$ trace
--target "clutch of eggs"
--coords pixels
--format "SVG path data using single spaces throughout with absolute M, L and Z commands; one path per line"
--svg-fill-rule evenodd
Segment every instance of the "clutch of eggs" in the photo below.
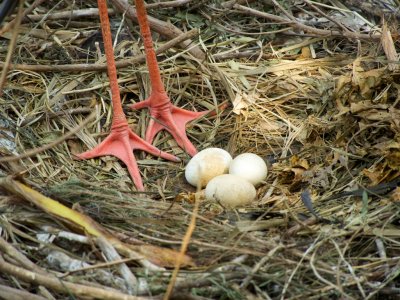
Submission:
M 257 155 L 252 153 L 245 153 L 238 155 L 233 161 L 230 154 L 225 150 L 218 148 L 208 148 L 201 151 L 192 158 L 187 165 L 185 171 L 185 178 L 191 185 L 203 187 L 207 186 L 205 192 L 206 199 L 218 202 L 223 206 L 227 208 L 232 208 L 246 205 L 252 202 L 256 196 L 256 191 L 255 187 L 263 181 L 267 175 L 267 167 L 263 159 Z

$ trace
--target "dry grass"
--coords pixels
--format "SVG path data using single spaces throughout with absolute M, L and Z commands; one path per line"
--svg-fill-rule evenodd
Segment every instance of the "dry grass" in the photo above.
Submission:
M 398 62 L 392 62 L 390 70 L 379 38 L 353 40 L 340 35 L 322 37 L 251 15 L 239 7 L 229 9 L 218 1 L 199 1 L 180 8 L 149 10 L 150 15 L 172 22 L 181 29 L 200 28 L 200 36 L 192 41 L 207 54 L 204 60 L 196 58 L 188 51 L 173 47 L 159 56 L 162 76 L 171 99 L 178 106 L 197 111 L 212 109 L 226 100 L 232 105 L 216 116 L 197 120 L 188 127 L 188 135 L 198 149 L 220 146 L 235 155 L 245 152 L 257 153 L 269 162 L 269 178 L 258 188 L 257 199 L 252 206 L 233 211 L 225 211 L 216 204 L 201 201 L 196 224 L 187 252 L 198 266 L 180 270 L 173 297 L 184 299 L 317 299 L 395 299 L 399 293 L 399 189 L 377 195 L 377 191 L 334 199 L 336 194 L 396 180 L 399 174 L 400 99 Z M 74 136 L 47 150 L 18 161 L 3 163 L 0 167 L 1 176 L 14 175 L 42 193 L 90 216 L 120 239 L 133 244 L 146 243 L 179 250 L 191 219 L 195 189 L 186 184 L 182 173 L 188 157 L 166 133 L 159 134 L 153 145 L 184 159 L 182 164 L 168 162 L 140 152 L 135 153 L 146 189 L 145 195 L 137 193 L 124 166 L 113 157 L 81 161 L 74 160 L 73 156 L 100 142 L 109 131 L 112 119 L 106 72 L 90 71 L 58 72 L 56 66 L 62 64 L 99 64 L 104 62 L 98 31 L 99 22 L 95 14 L 91 17 L 26 22 L 22 24 L 12 61 L 21 68 L 10 68 L 0 101 L 0 155 L 21 154 L 49 143 L 81 124 L 94 111 L 95 118 Z M 111 287 L 124 293 L 132 291 L 117 265 L 108 264 L 101 249 L 90 239 L 79 240 L 70 226 L 0 188 L 0 264 L 9 263 L 34 272 L 33 267 L 12 256 L 6 250 L 9 245 L 47 274 L 89 287 Z M 142 63 L 119 69 L 118 75 L 124 105 L 144 99 L 150 92 L 146 66 Z M 151 272 L 128 260 L 127 265 L 141 284 L 134 292 L 144 297 L 160 298 L 168 285 L 172 269 Z M 51 286 L 22 279 L 4 271 L 0 276 L 0 294 L 31 293 L 47 299 L 51 293 L 57 300 L 67 296 Z M 111 18 L 118 36 L 116 59 L 121 60 L 141 53 L 137 27 L 121 23 L 122 16 L 114 13 Z M 310 26 L 328 31 L 338 25 L 329 22 L 321 23 L 300 13 L 301 7 L 284 2 L 285 12 L 292 12 Z M 143 137 L 148 121 L 147 111 L 132 111 L 127 108 L 126 112 L 133 130 Z M 341 23 L 354 13 L 338 9 L 340 1 L 331 1 L 336 5 L 317 7 Z M 39 5 L 36 14 L 69 11 L 69 1 L 51 2 Z M 282 11 L 268 1 L 257 1 L 247 6 L 282 17 Z M 357 18 L 379 23 L 365 33 L 379 35 L 381 26 L 377 18 L 362 10 Z M 306 189 L 310 191 L 317 218 L 305 207 L 300 196 Z M 392 45 L 398 52 L 397 21 L 393 16 L 388 23 L 394 39 Z M 52 72 L 26 70 L 20 65 L 54 65 Z M 4 61 L 11 32 L 3 34 L 0 60 Z M 94 0 L 75 4 L 74 10 L 97 7 Z M 159 35 L 154 34 L 157 48 L 166 42 Z M 310 6 L 304 6 L 316 18 L 322 16 Z

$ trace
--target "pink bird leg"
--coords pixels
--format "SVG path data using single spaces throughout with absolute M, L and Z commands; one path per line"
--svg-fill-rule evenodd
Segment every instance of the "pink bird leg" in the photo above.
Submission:
M 151 34 L 147 18 L 147 14 L 143 0 L 135 0 L 138 20 L 145 50 L 146 58 L 151 84 L 151 95 L 146 100 L 136 103 L 131 106 L 134 109 L 149 108 L 151 117 L 147 130 L 145 140 L 151 144 L 155 136 L 160 130 L 165 129 L 170 132 L 180 147 L 192 156 L 196 154 L 197 150 L 187 137 L 185 128 L 187 123 L 204 115 L 209 113 L 209 111 L 197 112 L 188 111 L 177 107 L 172 104 L 165 90 L 161 77 L 152 41 Z
M 144 188 L 136 160 L 133 154 L 133 150 L 143 150 L 149 153 L 178 163 L 180 159 L 172 155 L 158 149 L 149 143 L 143 140 L 132 131 L 129 127 L 124 113 L 122 107 L 117 79 L 117 75 L 115 63 L 109 22 L 106 1 L 104 0 L 98 0 L 98 5 L 103 39 L 107 62 L 107 67 L 112 99 L 113 109 L 113 117 L 110 135 L 106 139 L 93 149 L 76 156 L 81 159 L 88 159 L 108 155 L 112 155 L 124 162 L 127 167 L 133 181 L 139 191 L 143 191 Z

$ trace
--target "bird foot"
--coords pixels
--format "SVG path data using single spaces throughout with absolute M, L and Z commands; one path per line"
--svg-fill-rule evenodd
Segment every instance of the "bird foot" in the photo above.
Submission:
M 194 156 L 197 152 L 195 146 L 191 143 L 186 134 L 186 124 L 213 111 L 194 112 L 182 109 L 173 105 L 165 92 L 163 93 L 154 93 L 147 99 L 129 106 L 133 109 L 137 109 L 148 108 L 150 111 L 151 119 L 148 126 L 145 140 L 151 144 L 156 134 L 163 129 L 167 130 L 175 139 L 179 146 L 191 156 Z
M 133 150 L 143 150 L 153 155 L 161 157 L 171 161 L 178 162 L 180 161 L 180 159 L 172 155 L 162 151 L 142 139 L 129 128 L 127 122 L 123 122 L 112 126 L 111 131 L 107 138 L 94 148 L 81 154 L 75 155 L 80 159 L 88 159 L 102 156 L 111 155 L 116 157 L 123 161 L 127 167 L 130 175 L 134 183 L 139 191 L 144 191 L 144 188 L 140 174 L 136 160 L 133 154 Z

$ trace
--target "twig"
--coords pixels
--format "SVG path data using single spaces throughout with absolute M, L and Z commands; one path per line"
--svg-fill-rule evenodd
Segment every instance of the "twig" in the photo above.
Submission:
M 48 298 L 47 298 L 30 293 L 26 291 L 9 287 L 4 285 L 0 285 L 0 294 L 2 299 L 9 300 L 23 299 L 36 300 L 48 300 Z
M 147 4 L 145 5 L 146 9 L 152 9 L 169 8 L 174 8 L 183 6 L 191 2 L 195 2 L 192 0 L 175 0 L 173 1 L 169 1 L 153 3 Z
M 172 276 L 166 291 L 163 297 L 164 300 L 168 300 L 172 294 L 179 271 L 184 256 L 187 250 L 192 235 L 196 225 L 196 221 L 199 205 L 200 199 L 199 193 L 196 193 L 195 199 L 195 203 L 189 226 L 188 227 L 185 235 L 183 239 L 179 255 L 177 258 L 174 270 L 173 271 Z M 200 187 L 198 187 L 198 192 L 200 191 Z
M 0 177 L 0 186 L 12 193 L 32 203 L 49 214 L 54 216 L 59 219 L 73 225 L 76 228 L 80 228 L 89 234 L 95 237 L 104 237 L 123 255 L 136 259 L 140 264 L 149 270 L 156 271 L 164 270 L 163 266 L 171 266 L 175 265 L 178 255 L 181 260 L 181 264 L 187 266 L 193 265 L 192 259 L 188 256 L 179 256 L 177 251 L 171 249 L 145 244 L 137 245 L 127 244 L 122 242 L 111 233 L 87 215 L 74 210 L 65 206 L 59 202 L 47 197 L 24 184 L 14 180 L 10 177 Z
M 45 271 L 39 267 L 30 260 L 24 255 L 21 253 L 14 247 L 8 243 L 1 237 L 0 238 L 0 247 L 1 253 L 6 254 L 11 257 L 16 261 L 22 266 L 30 270 L 34 271 L 38 273 L 45 273 Z
M 57 65 L 37 65 L 15 64 L 11 64 L 10 68 L 18 70 L 40 72 L 82 72 L 99 71 L 103 71 L 107 70 L 107 63 L 99 64 L 79 64 Z M 193 29 L 189 31 L 178 36 L 172 40 L 159 47 L 156 51 L 156 54 L 160 54 L 173 47 L 185 40 L 190 39 L 198 35 L 199 31 L 197 29 Z M 128 59 L 122 60 L 116 62 L 116 66 L 118 69 L 128 67 L 134 64 L 137 64 L 145 62 L 145 55 L 143 54 Z M 4 68 L 4 63 L 0 63 L 0 68 Z
M 347 33 L 350 32 L 345 26 L 333 18 L 326 14 L 320 9 L 308 0 L 304 0 L 308 5 L 320 14 L 335 24 L 345 32 Z
M 301 23 L 296 20 L 289 21 L 288 19 L 282 17 L 267 13 L 256 10 L 245 6 L 239 5 L 234 5 L 234 8 L 246 14 L 254 16 L 268 19 L 277 22 L 312 33 L 322 36 L 342 36 L 348 38 L 354 39 L 373 40 L 377 40 L 381 38 L 381 34 L 377 33 L 371 34 L 364 34 L 353 32 L 348 31 L 343 33 L 336 30 L 328 30 L 320 29 L 308 26 Z
M 59 292 L 71 294 L 80 297 L 95 298 L 109 300 L 147 300 L 151 298 L 131 296 L 117 291 L 112 291 L 100 288 L 83 285 L 61 280 L 53 275 L 45 275 L 33 272 L 20 267 L 18 267 L 6 262 L 0 254 L 0 269 L 1 273 L 10 275 L 26 282 L 44 286 Z
M 284 15 L 286 15 L 289 20 L 293 20 L 292 21 L 297 23 L 297 22 L 296 18 L 285 10 L 276 0 L 272 0 L 273 4 L 277 7 L 282 11 Z
M 135 259 L 130 258 L 126 258 L 122 259 L 122 258 L 119 260 L 101 263 L 97 263 L 93 265 L 86 266 L 72 270 L 66 272 L 60 276 L 60 278 L 69 276 L 70 275 L 75 273 L 82 272 L 90 270 L 93 270 L 101 268 L 109 268 L 123 263 L 125 264 L 126 263 L 135 261 Z M 147 293 L 147 289 L 146 291 L 141 291 L 141 294 Z
M 131 294 L 135 294 L 137 293 L 138 285 L 138 280 L 130 270 L 125 263 L 121 262 L 117 267 L 120 273 L 124 279 L 125 281 L 126 286 Z M 122 259 L 118 253 L 112 245 L 103 237 L 98 237 L 96 241 L 99 246 L 104 254 L 108 261 L 121 261 Z
M 92 17 L 94 18 L 98 18 L 99 14 L 98 8 L 87 8 L 83 9 L 68 11 L 59 12 L 48 14 L 35 14 L 27 15 L 24 19 L 23 17 L 22 23 L 34 21 L 55 20 L 68 19 L 70 20 L 82 18 L 88 18 Z M 177 0 L 173 1 L 170 1 L 155 3 L 146 4 L 145 7 L 148 9 L 173 8 L 183 6 L 193 1 L 194 0 Z M 115 15 L 115 9 L 108 9 L 108 15 Z M 14 22 L 13 20 L 9 23 Z M 41 0 L 41 2 L 45 0 Z M 24 15 L 26 14 L 24 11 Z
M 38 6 L 43 2 L 46 0 L 36 0 L 23 12 L 21 17 L 23 18 L 31 12 Z M 16 18 L 5 25 L 0 31 L 0 36 L 4 34 L 6 32 L 15 24 L 16 20 Z
M 173 39 L 182 34 L 182 31 L 170 23 L 162 21 L 148 15 L 149 26 L 150 24 L 151 29 L 170 39 Z M 121 0 L 110 0 L 116 8 L 122 12 L 126 12 L 126 16 L 131 19 L 137 22 L 137 13 L 133 6 L 128 4 L 127 1 Z M 195 46 L 188 51 L 194 56 L 194 57 L 201 60 L 205 59 L 205 55 L 199 46 Z M 192 40 L 188 40 L 181 43 L 181 47 L 185 49 L 192 44 Z
M 230 1 L 223 2 L 222 5 L 223 7 L 228 9 L 232 9 L 234 5 L 249 4 L 257 0 L 228 0 Z
M 3 93 L 3 87 L 5 83 L 7 75 L 10 65 L 11 59 L 13 55 L 18 35 L 20 22 L 21 22 L 23 5 L 23 1 L 19 1 L 18 11 L 17 16 L 14 23 L 14 27 L 11 39 L 9 45 L 7 55 L 5 60 L 3 69 L 2 73 L 0 77 L 0 97 Z
M 3 162 L 8 162 L 20 160 L 37 154 L 52 148 L 61 143 L 71 136 L 78 132 L 79 131 L 85 126 L 95 117 L 96 113 L 97 112 L 93 112 L 82 123 L 67 133 L 54 141 L 48 144 L 42 146 L 38 148 L 32 149 L 28 151 L 23 154 L 15 156 L 8 156 L 1 158 L 0 159 L 0 163 Z
M 48 14 L 40 14 L 28 15 L 27 18 L 23 19 L 22 22 L 30 21 L 30 22 L 34 21 L 55 20 L 68 19 L 70 20 L 84 18 L 88 18 L 92 17 L 97 19 L 99 16 L 98 8 L 85 8 L 87 9 L 83 9 L 68 11 L 59 12 Z M 116 12 L 112 9 L 108 9 L 108 14 L 113 16 Z
M 383 21 L 382 33 L 381 44 L 387 58 L 389 62 L 388 65 L 388 69 L 391 71 L 397 70 L 399 67 L 399 56 L 396 50 L 395 44 L 392 38 L 392 36 L 389 28 L 385 19 L 383 18 L 382 23 Z

